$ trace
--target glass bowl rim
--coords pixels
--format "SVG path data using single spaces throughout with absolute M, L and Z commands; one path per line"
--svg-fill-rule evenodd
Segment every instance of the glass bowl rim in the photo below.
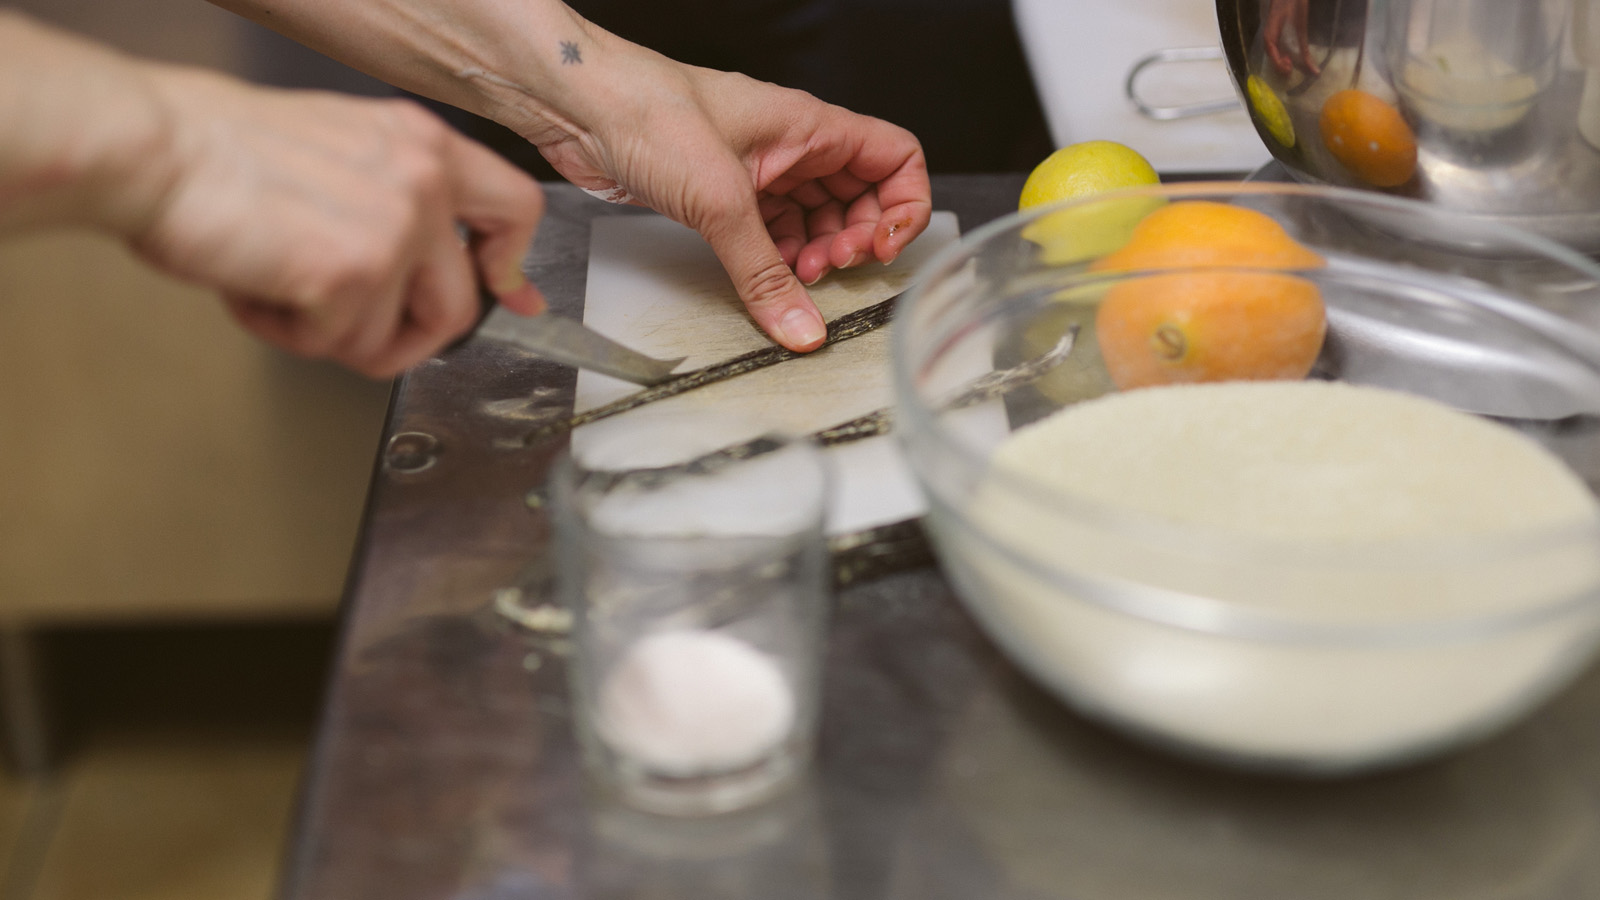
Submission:
M 1285 552 L 1324 565 L 1363 563 L 1389 557 L 1408 560 L 1466 558 L 1482 561 L 1487 554 L 1521 554 L 1540 548 L 1589 545 L 1600 555 L 1600 521 L 1527 529 L 1512 535 L 1490 538 L 1463 536 L 1312 546 L 1303 540 L 1276 541 L 1266 537 L 1204 535 L 1206 531 L 1051 490 L 1051 498 L 1066 497 L 1076 519 L 1119 529 L 1139 541 L 1181 539 L 1186 549 L 1227 542 L 1220 551 L 1242 560 L 1263 552 L 1281 560 Z M 1358 205 L 1413 218 L 1434 219 L 1449 212 L 1416 200 L 1320 184 L 1213 181 L 1186 181 L 1125 189 L 1009 213 L 977 227 L 935 253 L 918 269 L 895 314 L 902 326 L 930 293 L 932 281 L 959 270 L 982 246 L 1006 232 L 1020 232 L 1028 223 L 1061 210 L 1124 198 L 1155 196 L 1171 199 L 1264 196 Z M 1285 636 L 1308 631 L 1368 634 L 1451 619 L 1461 634 L 1498 630 L 1496 626 L 1545 621 L 1555 609 L 1572 611 L 1600 598 L 1600 591 L 1586 594 L 1587 600 L 1566 593 L 1528 608 L 1444 614 L 1378 626 L 1323 622 L 1243 608 L 1224 601 L 1166 590 L 1169 600 L 1131 605 L 1110 599 L 1090 601 L 1120 612 L 1177 625 L 1218 618 L 1195 605 L 1201 601 L 1213 607 L 1220 603 L 1240 614 L 1223 618 L 1246 625 L 1244 631 Z M 905 445 L 915 438 L 932 441 L 939 453 L 957 457 L 968 472 L 980 473 L 989 467 L 989 457 L 947 433 L 916 387 L 909 327 L 895 327 L 891 335 L 891 364 L 897 416 L 897 439 Z M 1551 239 L 1499 223 L 1472 222 L 1471 227 L 1505 245 L 1560 265 L 1600 283 L 1600 263 Z M 1043 486 L 998 469 L 992 473 L 1007 496 L 1032 506 Z M 993 549 L 1044 574 L 1046 566 L 1026 553 L 988 541 Z M 924 485 L 934 503 L 956 508 L 933 485 Z M 1152 615 L 1164 602 L 1174 606 L 1171 615 Z M 933 355 L 924 353 L 916 362 L 925 364 Z M 962 512 L 963 529 L 973 527 Z

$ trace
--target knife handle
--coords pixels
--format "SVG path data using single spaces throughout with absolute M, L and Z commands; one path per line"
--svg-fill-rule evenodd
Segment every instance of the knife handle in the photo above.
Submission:
M 479 308 L 479 312 L 475 322 L 469 330 L 446 345 L 437 355 L 442 357 L 455 352 L 474 338 L 488 317 L 498 305 L 498 300 L 482 281 L 480 276 L 476 283 Z

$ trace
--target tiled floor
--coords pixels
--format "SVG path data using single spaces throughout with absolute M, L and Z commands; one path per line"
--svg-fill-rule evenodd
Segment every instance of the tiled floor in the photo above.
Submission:
M 282 358 L 239 333 L 208 294 L 151 273 L 109 240 L 69 233 L 0 242 L 0 627 L 26 629 L 39 648 L 57 767 L 48 777 L 26 778 L 0 768 L 0 900 L 253 900 L 274 894 L 333 635 L 333 610 L 351 548 L 388 388 L 329 368 Z M 284 43 L 199 0 L 4 0 L 26 12 L 139 54 L 226 69 L 261 80 L 363 89 L 362 80 L 302 51 L 284 63 Z

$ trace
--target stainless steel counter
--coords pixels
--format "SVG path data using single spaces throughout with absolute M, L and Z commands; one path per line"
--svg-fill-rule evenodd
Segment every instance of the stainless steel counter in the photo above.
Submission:
M 570 732 L 562 640 L 517 625 L 496 609 L 496 590 L 519 585 L 537 602 L 547 575 L 549 519 L 527 496 L 541 485 L 560 444 L 522 448 L 519 439 L 537 423 L 569 411 L 575 374 L 502 348 L 470 344 L 454 357 L 419 368 L 398 383 L 342 615 L 342 637 L 294 836 L 282 894 L 292 900 L 582 898 L 902 898 L 918 900 L 1242 898 L 1572 898 L 1600 896 L 1600 670 L 1593 670 L 1529 721 L 1496 739 L 1432 764 L 1355 780 L 1302 782 L 1250 777 L 1184 763 L 1129 742 L 1075 717 L 1020 675 L 975 628 L 935 568 L 902 573 L 849 587 L 836 597 L 817 766 L 802 790 L 769 807 L 725 819 L 682 822 L 629 814 L 587 794 Z M 559 184 L 530 257 L 530 272 L 559 312 L 581 312 L 591 217 L 630 214 Z M 974 176 L 935 180 L 936 206 L 958 212 L 964 230 L 1011 210 L 1021 178 Z

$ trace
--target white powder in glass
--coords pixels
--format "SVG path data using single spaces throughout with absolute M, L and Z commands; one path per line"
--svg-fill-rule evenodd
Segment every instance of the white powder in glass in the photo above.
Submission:
M 615 751 L 660 774 L 683 777 L 736 770 L 757 762 L 790 735 L 796 714 L 793 695 L 777 664 L 768 656 L 735 637 L 709 630 L 678 630 L 649 635 L 632 644 L 602 682 L 597 700 L 597 732 Z
M 962 523 L 1051 570 L 1125 585 L 1158 586 L 1309 626 L 1419 623 L 1532 607 L 1597 589 L 1600 573 L 1591 528 L 1600 518 L 1594 496 L 1557 457 L 1510 429 L 1417 397 L 1379 389 L 1320 382 L 1242 382 L 1142 389 L 1079 404 L 1014 434 L 992 457 L 993 471 L 1022 475 L 1039 490 L 1017 491 L 997 477 L 979 483 Z M 943 549 L 983 621 L 1029 668 L 1082 706 L 1133 727 L 1224 754 L 1337 767 L 1438 744 L 1508 716 L 1563 677 L 1593 648 L 1598 604 L 1574 615 L 1474 640 L 1425 643 L 1273 642 L 1164 625 L 1080 601 L 1065 578 L 1045 578 L 988 550 L 981 541 L 945 539 Z M 1513 538 L 1564 525 L 1574 532 L 1511 549 Z M 1466 542 L 1451 549 L 1440 538 Z

